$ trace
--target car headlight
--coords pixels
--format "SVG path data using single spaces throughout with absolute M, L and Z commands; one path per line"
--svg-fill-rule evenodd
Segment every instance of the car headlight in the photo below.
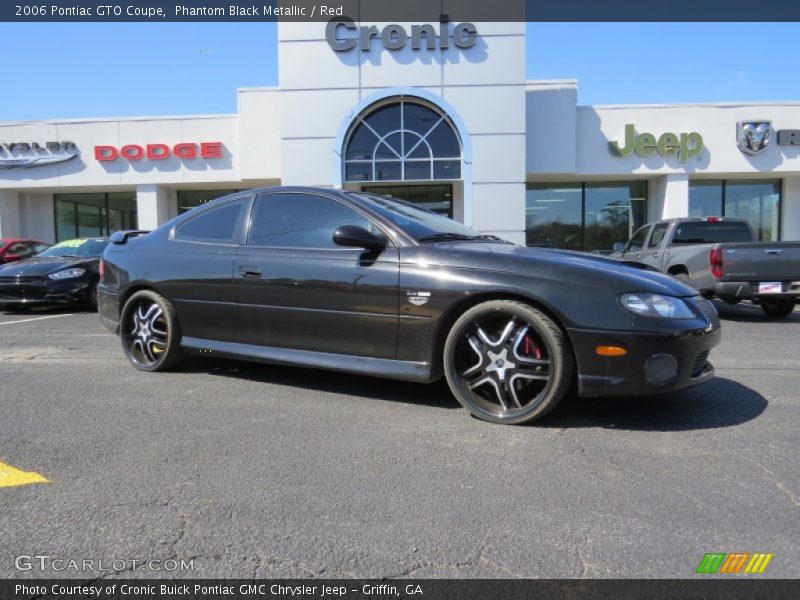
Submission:
M 629 293 L 620 296 L 620 302 L 624 308 L 636 314 L 649 317 L 674 318 L 692 318 L 696 316 L 689 307 L 682 299 L 670 296 L 646 293 Z
M 48 275 L 49 279 L 59 280 L 72 278 L 76 278 L 82 276 L 86 272 L 85 269 L 79 268 L 68 268 Z

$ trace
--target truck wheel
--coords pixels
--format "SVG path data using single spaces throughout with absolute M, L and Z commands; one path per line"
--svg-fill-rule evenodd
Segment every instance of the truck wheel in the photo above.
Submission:
M 784 318 L 791 314 L 794 310 L 795 303 L 795 299 L 779 299 L 761 298 L 760 303 L 762 309 L 766 315 L 772 318 Z
M 682 282 L 688 285 L 693 287 L 692 281 L 690 277 L 687 273 L 685 273 L 681 272 L 674 275 L 674 277 L 678 279 Z

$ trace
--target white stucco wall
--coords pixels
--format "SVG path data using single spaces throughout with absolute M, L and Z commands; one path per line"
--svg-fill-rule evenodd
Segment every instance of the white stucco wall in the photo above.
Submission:
M 525 138 L 525 28 L 523 23 L 475 23 L 480 37 L 472 48 L 462 49 L 456 47 L 413 50 L 410 43 L 400 50 L 387 50 L 376 40 L 368 52 L 355 48 L 343 53 L 332 50 L 325 39 L 325 23 L 280 23 L 278 28 L 281 100 L 282 180 L 284 184 L 309 185 L 336 185 L 340 183 L 341 161 L 338 134 L 343 124 L 355 118 L 354 107 L 367 98 L 408 87 L 420 89 L 447 103 L 465 127 L 472 153 L 472 160 L 462 170 L 466 184 L 454 188 L 454 212 L 480 229 L 518 241 L 523 239 L 524 214 Z M 314 77 L 297 65 L 314 65 Z M 403 23 L 408 31 L 413 24 Z

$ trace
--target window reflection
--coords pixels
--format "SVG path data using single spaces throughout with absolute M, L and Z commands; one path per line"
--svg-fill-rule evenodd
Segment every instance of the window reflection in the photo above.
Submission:
M 526 193 L 526 243 L 530 246 L 545 246 L 577 250 L 610 252 L 615 242 L 628 240 L 633 232 L 646 222 L 646 181 L 613 182 L 546 184 L 529 184 Z
M 750 224 L 757 238 L 761 241 L 775 241 L 780 239 L 779 223 L 781 206 L 781 180 L 740 181 L 724 180 L 702 180 L 689 182 L 689 217 L 721 216 L 743 218 Z

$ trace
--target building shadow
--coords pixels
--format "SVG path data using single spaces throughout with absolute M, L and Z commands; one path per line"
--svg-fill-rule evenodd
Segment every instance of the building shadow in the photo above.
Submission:
M 759 393 L 733 380 L 717 377 L 702 385 L 673 393 L 649 396 L 594 398 L 571 398 L 566 400 L 549 415 L 538 424 L 542 426 L 556 428 L 597 427 L 634 431 L 652 431 L 657 432 L 701 430 L 736 426 L 751 421 L 763 413 L 768 404 L 767 400 Z

